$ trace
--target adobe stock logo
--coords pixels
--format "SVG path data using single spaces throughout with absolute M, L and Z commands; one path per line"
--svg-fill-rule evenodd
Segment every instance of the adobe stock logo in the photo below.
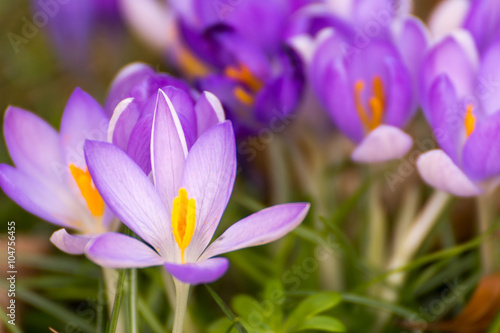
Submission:
M 29 41 L 37 36 L 40 28 L 42 28 L 48 24 L 51 18 L 55 17 L 60 11 L 61 6 L 73 0 L 39 0 L 37 3 L 38 10 L 32 15 L 31 20 L 24 15 L 21 19 L 22 25 L 20 33 L 8 32 L 7 36 L 15 54 L 19 53 L 21 45 L 26 45 Z

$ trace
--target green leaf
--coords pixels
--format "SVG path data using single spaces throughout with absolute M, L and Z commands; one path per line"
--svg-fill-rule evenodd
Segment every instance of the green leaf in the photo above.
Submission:
M 293 332 L 306 331 L 313 330 L 317 330 L 329 332 L 345 332 L 346 328 L 342 322 L 335 318 L 327 316 L 317 316 L 303 321 Z
M 235 327 L 238 332 L 239 333 L 248 333 L 248 332 L 231 310 L 210 286 L 206 285 L 205 286 L 210 294 L 214 300 L 219 306 L 224 313 L 231 321 L 235 323 Z
M 109 333 L 114 333 L 116 330 L 119 315 L 120 311 L 121 302 L 123 295 L 124 287 L 123 289 L 125 279 L 126 271 L 125 269 L 121 269 L 119 274 L 117 287 L 116 288 L 116 292 L 113 306 L 111 319 L 109 323 L 108 321 L 108 326 L 106 332 Z
M 8 323 L 9 320 L 11 320 L 9 316 L 8 318 L 6 314 L 3 310 L 3 308 L 0 308 L 0 318 L 3 323 L 8 330 L 12 333 L 22 333 L 22 331 L 14 325 Z
M 336 306 L 342 299 L 341 295 L 337 293 L 333 292 L 322 292 L 310 296 L 305 299 L 296 307 L 290 315 L 285 322 L 284 327 L 284 331 L 288 330 L 293 329 L 297 327 L 304 321 L 311 318 L 317 314 L 318 314 Z
M 151 330 L 156 333 L 160 333 L 165 332 L 165 331 L 161 323 L 142 298 L 138 297 L 137 302 L 137 308 L 139 313 L 141 317 Z

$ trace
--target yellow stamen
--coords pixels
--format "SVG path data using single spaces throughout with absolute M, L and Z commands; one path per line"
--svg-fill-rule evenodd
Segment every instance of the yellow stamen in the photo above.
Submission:
M 182 188 L 179 191 L 179 195 L 173 200 L 172 217 L 172 228 L 175 239 L 181 251 L 181 257 L 182 263 L 185 263 L 184 257 L 184 253 L 191 240 L 194 233 L 195 223 L 195 199 L 188 199 L 186 189 Z
M 89 171 L 85 167 L 85 171 L 79 168 L 72 164 L 71 163 L 69 167 L 72 175 L 76 182 L 82 196 L 86 202 L 89 209 L 92 215 L 98 217 L 102 216 L 104 212 L 104 204 L 103 200 L 97 190 L 93 184 Z
M 254 76 L 247 66 L 241 65 L 237 67 L 232 66 L 228 66 L 225 70 L 225 74 L 226 76 L 235 80 L 245 85 L 249 88 L 254 92 L 259 91 L 263 84 L 258 78 Z
M 355 107 L 357 111 L 359 117 L 363 125 L 366 129 L 370 131 L 378 127 L 382 123 L 382 119 L 384 114 L 385 106 L 385 98 L 383 84 L 382 80 L 379 76 L 375 76 L 373 80 L 373 95 L 369 101 L 369 105 L 371 113 L 371 118 L 369 115 L 363 104 L 362 97 L 362 93 L 365 85 L 363 80 L 356 81 L 354 89 L 354 97 Z
M 250 106 L 254 104 L 254 100 L 253 96 L 249 93 L 243 88 L 239 86 L 235 88 L 234 88 L 233 92 L 236 98 L 242 103 L 246 105 Z
M 466 115 L 465 116 L 464 123 L 466 131 L 466 136 L 467 138 L 471 135 L 475 128 L 476 121 L 476 117 L 473 113 L 473 105 L 469 104 L 467 107 Z
M 181 46 L 178 51 L 178 55 L 179 65 L 182 70 L 188 77 L 193 78 L 205 76 L 209 73 L 209 69 L 201 62 L 189 51 L 184 47 Z

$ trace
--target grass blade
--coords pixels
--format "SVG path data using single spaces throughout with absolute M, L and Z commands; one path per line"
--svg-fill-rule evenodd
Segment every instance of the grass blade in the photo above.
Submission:
M 236 329 L 239 333 L 248 333 L 248 332 L 239 321 L 239 318 L 235 316 L 233 312 L 231 310 L 217 294 L 210 286 L 206 285 L 205 286 L 212 297 L 227 317 L 233 322 Z

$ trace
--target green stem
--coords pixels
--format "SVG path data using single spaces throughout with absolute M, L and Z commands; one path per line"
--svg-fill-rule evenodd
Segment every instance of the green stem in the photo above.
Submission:
M 123 294 L 123 287 L 125 279 L 126 271 L 127 270 L 122 269 L 119 274 L 117 287 L 116 288 L 116 292 L 113 306 L 111 318 L 110 322 L 108 323 L 108 327 L 106 331 L 108 333 L 115 333 L 117 328 L 121 302 Z
M 490 229 L 492 221 L 493 213 L 492 199 L 488 194 L 484 194 L 484 195 L 477 198 L 478 215 L 479 227 L 479 231 L 481 234 L 485 232 Z M 488 275 L 493 273 L 495 268 L 494 247 L 494 239 L 491 235 L 485 238 L 480 247 L 481 256 L 482 260 L 482 267 L 483 275 Z
M 129 284 L 129 293 L 130 313 L 130 333 L 138 333 L 137 326 L 137 269 L 133 268 L 129 270 L 129 275 L 130 279 Z
M 382 204 L 380 198 L 382 193 L 380 183 L 375 178 L 377 173 L 371 170 L 373 181 L 370 187 L 368 195 L 369 215 L 367 230 L 367 245 L 365 255 L 366 259 L 370 266 L 378 270 L 381 269 L 385 262 L 386 254 L 387 222 Z
M 189 290 L 190 285 L 182 282 L 174 278 L 174 282 L 176 291 L 176 299 L 174 319 L 173 329 L 172 333 L 183 333 L 184 321 L 187 309 L 187 305 Z

